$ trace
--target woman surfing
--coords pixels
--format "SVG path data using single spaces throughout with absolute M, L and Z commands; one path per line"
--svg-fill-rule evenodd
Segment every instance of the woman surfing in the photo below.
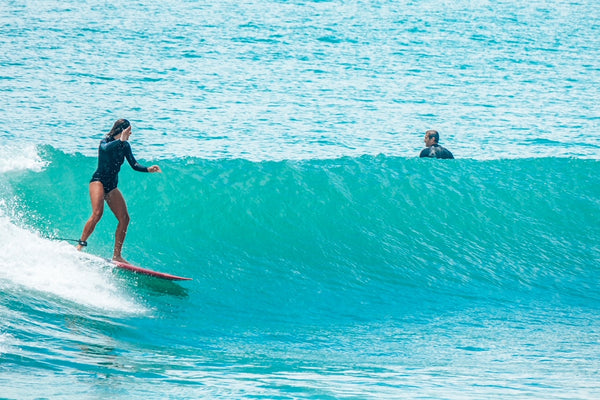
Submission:
M 93 232 L 97 224 L 102 217 L 104 209 L 104 200 L 106 202 L 118 221 L 115 237 L 114 253 L 112 260 L 127 263 L 123 258 L 121 253 L 130 219 L 125 200 L 121 192 L 117 187 L 118 181 L 118 174 L 125 158 L 133 169 L 140 172 L 162 172 L 161 168 L 157 165 L 146 167 L 139 164 L 134 158 L 128 140 L 131 134 L 131 123 L 125 119 L 119 119 L 114 124 L 111 130 L 100 143 L 98 154 L 98 168 L 94 173 L 89 185 L 89 189 L 92 207 L 92 214 L 84 227 L 83 232 L 77 246 L 78 251 L 87 245 L 87 240 Z

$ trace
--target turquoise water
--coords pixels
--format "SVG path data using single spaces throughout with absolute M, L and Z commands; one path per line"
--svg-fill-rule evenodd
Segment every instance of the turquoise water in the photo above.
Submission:
M 597 136 L 588 134 L 599 129 L 598 21 L 589 17 L 600 14 L 599 2 L 497 1 L 248 1 L 139 1 L 116 5 L 97 0 L 56 2 L 49 0 L 30 1 L 4 1 L 0 7 L 2 25 L 0 91 L 6 100 L 0 105 L 3 136 L 93 155 L 97 139 L 120 116 L 131 120 L 140 139 L 136 152 L 151 158 L 166 157 L 241 158 L 257 160 L 323 158 L 384 154 L 411 157 L 420 150 L 425 129 L 438 129 L 457 156 L 482 159 L 558 156 L 597 158 L 600 152 Z
M 140 1 L 122 6 L 93 0 L 77 2 L 11 1 L 0 4 L 1 37 L 0 172 L 0 398 L 280 399 L 507 398 L 599 398 L 600 266 L 600 196 L 598 122 L 599 43 L 596 2 L 392 2 L 316 1 L 228 2 Z M 110 257 L 116 219 L 107 211 L 82 254 L 62 238 L 78 238 L 90 211 L 87 183 L 96 165 L 97 144 L 114 120 L 123 116 L 133 121 L 132 149 L 142 164 L 159 163 L 164 174 L 139 174 L 124 165 L 119 181 L 132 218 L 123 255 L 135 264 L 193 278 L 191 282 L 166 282 L 115 270 L 95 256 Z M 456 161 L 418 159 L 425 129 L 437 128 Z

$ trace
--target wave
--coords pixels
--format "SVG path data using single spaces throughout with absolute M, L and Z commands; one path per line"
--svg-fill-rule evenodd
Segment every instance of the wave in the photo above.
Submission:
M 18 146 L 14 145 L 4 145 L 0 146 L 0 174 L 5 174 L 10 172 L 27 170 L 40 171 L 47 165 L 39 156 L 37 146 L 30 144 L 32 145 L 22 145 Z
M 598 161 L 573 159 L 473 160 L 449 161 L 366 156 L 331 160 L 260 162 L 237 160 L 172 159 L 160 161 L 164 174 L 140 174 L 123 165 L 119 185 L 127 201 L 132 219 L 125 248 L 125 256 L 148 267 L 191 276 L 204 288 L 203 300 L 226 307 L 274 311 L 283 305 L 299 313 L 310 307 L 339 313 L 348 307 L 355 310 L 369 303 L 371 312 L 388 312 L 400 302 L 446 301 L 450 298 L 511 298 L 517 293 L 543 293 L 597 301 L 600 297 L 599 289 L 593 284 L 600 264 L 600 248 L 593 239 L 600 236 L 600 183 L 597 175 Z M 48 146 L 38 151 L 46 167 L 2 175 L 1 182 L 7 187 L 1 200 L 6 216 L 0 222 L 7 247 L 12 246 L 27 233 L 14 234 L 13 224 L 42 237 L 78 238 L 90 211 L 87 183 L 95 167 L 96 159 L 78 154 L 66 154 Z M 90 253 L 110 255 L 116 221 L 108 210 L 89 242 Z M 16 253 L 4 254 L 2 264 L 14 271 L 23 268 Z M 41 259 L 29 258 L 23 264 L 40 266 Z

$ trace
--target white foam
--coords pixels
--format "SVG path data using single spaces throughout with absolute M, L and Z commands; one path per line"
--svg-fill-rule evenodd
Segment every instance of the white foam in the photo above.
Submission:
M 27 170 L 40 171 L 48 164 L 40 156 L 36 146 L 32 144 L 27 144 L 18 146 L 4 145 L 0 146 L 0 173 L 4 173 L 12 171 Z
M 10 285 L 50 294 L 83 306 L 99 310 L 137 313 L 145 311 L 144 307 L 137 303 L 127 292 L 125 287 L 119 285 L 119 281 L 114 279 L 104 260 L 78 252 L 70 243 L 58 242 L 43 238 L 36 234 L 13 224 L 9 219 L 0 213 L 0 281 L 4 281 L 2 286 Z

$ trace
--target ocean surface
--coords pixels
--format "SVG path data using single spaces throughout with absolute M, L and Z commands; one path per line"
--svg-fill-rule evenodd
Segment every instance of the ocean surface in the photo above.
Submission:
M 341 1 L 200 1 L 2 0 L 0 12 L 0 399 L 600 399 L 600 6 L 598 1 Z M 123 254 L 133 264 L 194 279 L 176 284 L 115 269 L 101 258 L 111 257 L 116 220 L 107 208 L 84 252 L 77 252 L 69 239 L 78 239 L 91 210 L 87 184 L 97 164 L 97 145 L 118 117 L 132 121 L 131 145 L 138 162 L 161 165 L 163 174 L 140 174 L 124 163 L 119 182 L 132 218 Z M 456 160 L 418 159 L 426 129 L 436 129 Z

